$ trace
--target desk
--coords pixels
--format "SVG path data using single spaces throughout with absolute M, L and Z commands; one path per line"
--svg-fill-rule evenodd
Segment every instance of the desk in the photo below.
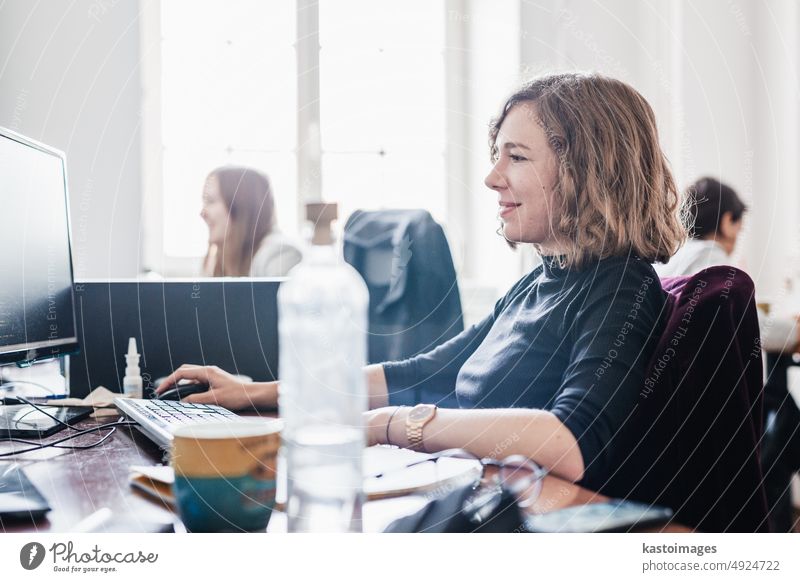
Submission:
M 41 532 L 70 532 L 84 519 L 105 506 L 113 512 L 114 518 L 105 527 L 123 524 L 123 531 L 135 531 L 138 523 L 179 523 L 174 513 L 167 507 L 132 489 L 129 484 L 129 466 L 134 465 L 151 465 L 160 463 L 163 452 L 133 427 L 118 427 L 116 432 L 105 443 L 92 449 L 76 451 L 49 449 L 25 454 L 18 458 L 28 477 L 48 500 L 52 508 L 46 519 L 34 524 L 0 523 L 4 532 L 36 531 Z M 533 512 L 545 512 L 576 505 L 605 501 L 606 497 L 553 476 L 547 476 L 544 481 L 541 494 L 532 508 Z M 413 512 L 422 507 L 429 500 L 420 494 L 366 502 L 363 510 L 364 530 L 368 532 L 379 532 L 394 519 Z M 274 512 L 268 531 L 273 532 L 286 531 L 285 514 Z M 89 434 L 78 438 L 76 444 L 86 444 L 99 439 L 97 435 Z M 675 532 L 690 531 L 684 527 L 672 524 L 664 527 L 663 531 Z M 77 425 L 81 427 L 93 426 L 97 421 L 87 420 Z M 10 444 L 0 442 L 0 452 L 10 450 Z
M 34 524 L 2 523 L 3 531 L 70 532 L 81 521 L 99 509 L 106 507 L 112 511 L 116 519 L 135 522 L 171 523 L 175 518 L 169 508 L 133 492 L 129 484 L 129 466 L 134 465 L 152 465 L 160 462 L 162 455 L 160 450 L 133 427 L 117 427 L 116 432 L 100 446 L 86 450 L 45 449 L 11 458 L 20 463 L 28 477 L 46 498 L 52 509 L 44 519 Z M 72 444 L 87 444 L 100 439 L 97 433 L 77 437 Z M 81 428 L 87 428 L 102 422 L 88 420 L 77 424 Z M 0 452 L 12 450 L 11 444 L 0 441 Z M 45 440 L 50 440 L 66 435 L 63 431 Z M 108 422 L 117 417 L 107 417 L 102 421 Z M 0 462 L 7 462 L 12 459 L 2 457 Z

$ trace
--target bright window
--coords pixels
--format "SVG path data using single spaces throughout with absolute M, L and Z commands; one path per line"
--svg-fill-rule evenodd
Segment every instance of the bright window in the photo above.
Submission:
M 177 217 L 163 223 L 163 253 L 173 257 L 194 257 L 204 254 L 208 230 L 199 215 L 203 182 L 207 174 L 217 166 L 228 164 L 248 165 L 263 171 L 270 177 L 276 201 L 278 222 L 293 231 L 296 223 L 296 107 L 295 2 L 264 2 L 260 0 L 227 0 L 223 2 L 197 2 L 186 0 L 161 1 L 161 85 L 162 91 L 161 118 L 163 153 L 163 217 Z
M 209 1 L 170 0 L 160 2 L 160 97 L 161 183 L 159 222 L 164 241 L 154 253 L 184 261 L 180 270 L 206 251 L 207 229 L 199 215 L 203 181 L 212 168 L 229 163 L 256 167 L 271 177 L 280 228 L 295 235 L 300 228 L 298 157 L 308 155 L 307 143 L 298 154 L 298 135 L 317 134 L 298 125 L 298 50 L 317 50 L 314 43 L 297 43 L 297 18 L 308 18 L 308 9 L 298 11 L 297 2 L 249 0 Z M 442 1 L 416 0 L 401 2 L 354 0 L 326 0 L 319 3 L 319 85 L 313 84 L 312 101 L 320 104 L 322 199 L 340 202 L 340 217 L 345 218 L 356 208 L 426 208 L 440 221 L 446 221 L 445 126 L 445 5 Z
M 378 2 L 366 0 L 339 0 L 320 3 L 320 77 L 323 199 L 339 201 L 341 217 L 356 209 L 399 208 L 419 207 L 427 209 L 439 220 L 445 220 L 445 72 L 444 67 L 445 11 L 441 2 L 418 0 L 399 2 Z

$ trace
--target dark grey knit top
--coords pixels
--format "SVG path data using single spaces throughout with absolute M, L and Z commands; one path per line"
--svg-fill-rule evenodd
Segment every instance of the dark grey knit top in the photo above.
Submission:
M 578 271 L 559 268 L 553 258 L 545 257 L 543 264 L 517 282 L 497 304 L 488 317 L 432 351 L 407 360 L 384 364 L 391 404 L 413 391 L 420 400 L 464 408 L 534 408 L 552 411 L 574 435 L 579 444 L 586 469 L 582 484 L 599 490 L 613 470 L 611 458 L 620 458 L 605 446 L 630 415 L 643 384 L 647 366 L 659 336 L 666 296 L 650 263 L 633 257 L 616 257 L 596 261 Z

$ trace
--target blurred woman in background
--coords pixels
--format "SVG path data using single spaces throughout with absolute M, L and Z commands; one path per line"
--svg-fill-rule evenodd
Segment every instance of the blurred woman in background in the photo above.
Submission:
M 203 265 L 203 275 L 212 277 L 228 276 L 277 277 L 286 275 L 302 258 L 300 247 L 276 228 L 274 197 L 267 176 L 254 169 L 235 166 L 225 166 L 213 170 L 206 179 L 203 191 L 203 204 L 201 215 L 209 228 L 208 249 Z

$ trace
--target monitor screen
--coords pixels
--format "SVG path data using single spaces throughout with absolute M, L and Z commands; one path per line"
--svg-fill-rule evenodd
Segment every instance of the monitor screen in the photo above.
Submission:
M 76 334 L 71 253 L 64 156 L 59 152 L 0 128 L 0 282 L 0 364 L 29 362 L 76 351 L 78 346 Z
M 110 280 L 76 281 L 75 289 L 78 332 L 82 353 L 70 358 L 70 396 L 82 398 L 99 385 L 121 393 L 129 338 L 134 337 L 141 357 L 140 364 L 146 396 L 154 388 L 156 379 L 167 375 L 183 363 L 216 365 L 232 373 L 248 376 L 258 381 L 273 381 L 278 375 L 278 331 L 277 292 L 283 279 L 215 278 L 211 279 L 154 281 Z

